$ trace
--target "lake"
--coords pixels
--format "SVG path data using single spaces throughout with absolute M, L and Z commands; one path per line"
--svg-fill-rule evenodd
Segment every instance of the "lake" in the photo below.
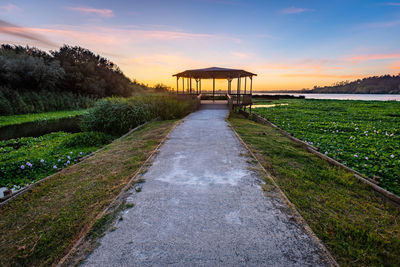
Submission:
M 253 92 L 254 95 L 282 95 L 305 96 L 306 99 L 326 99 L 347 100 L 366 100 L 389 101 L 391 100 L 400 101 L 400 95 L 398 94 L 315 94 L 311 93 L 311 94 L 289 93 L 261 93 Z

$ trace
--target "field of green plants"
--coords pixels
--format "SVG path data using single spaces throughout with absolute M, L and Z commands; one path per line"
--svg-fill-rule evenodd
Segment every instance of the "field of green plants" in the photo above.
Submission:
M 0 142 L 0 187 L 5 187 L 22 186 L 36 181 L 72 164 L 77 163 L 79 159 L 98 149 L 101 146 L 110 142 L 114 138 L 103 133 L 95 132 L 70 133 L 60 132 L 54 132 L 37 138 L 31 137 L 25 137 L 16 139 L 12 139 Z
M 379 182 L 380 186 L 400 196 L 400 102 L 388 101 L 355 101 L 302 99 L 304 100 L 281 100 L 270 102 L 264 101 L 257 104 L 279 104 L 271 107 L 255 108 L 255 113 L 266 118 L 281 128 L 313 146 L 323 153 Z

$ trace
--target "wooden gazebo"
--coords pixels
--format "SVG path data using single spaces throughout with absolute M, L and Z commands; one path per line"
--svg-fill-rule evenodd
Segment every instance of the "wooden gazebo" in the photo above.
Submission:
M 177 83 L 176 94 L 186 94 L 197 95 L 202 94 L 202 90 L 201 83 L 202 79 L 213 79 L 213 88 L 212 93 L 213 99 L 216 95 L 215 88 L 215 79 L 226 79 L 228 83 L 227 86 L 228 87 L 227 92 L 228 97 L 233 97 L 239 101 L 240 101 L 241 97 L 248 96 L 251 98 L 253 81 L 253 77 L 258 75 L 244 70 L 238 69 L 221 68 L 217 67 L 210 67 L 212 68 L 196 69 L 188 70 L 172 75 L 177 78 Z M 237 78 L 237 85 L 236 90 L 232 90 L 232 80 Z M 179 90 L 179 79 L 182 78 L 182 88 L 183 89 Z M 249 89 L 247 89 L 247 78 L 251 79 Z M 196 88 L 192 87 L 192 78 L 196 83 Z M 244 85 L 242 90 L 242 81 L 244 78 Z M 185 88 L 185 78 L 186 80 L 186 91 Z

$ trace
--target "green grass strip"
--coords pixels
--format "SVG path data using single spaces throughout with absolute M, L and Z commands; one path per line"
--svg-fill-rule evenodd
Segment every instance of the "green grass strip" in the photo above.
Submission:
M 65 255 L 85 225 L 94 222 L 97 215 L 106 208 L 128 182 L 174 125 L 177 121 L 156 121 L 148 124 L 123 138 L 117 140 L 93 156 L 80 163 L 65 169 L 39 184 L 30 191 L 18 197 L 0 208 L 0 266 L 36 266 L 51 265 Z
M 30 114 L 14 115 L 4 116 L 0 116 L 0 127 L 6 126 L 9 125 L 20 124 L 28 122 L 33 122 L 58 119 L 72 117 L 84 114 L 87 110 L 88 109 L 81 109 L 79 110 L 58 111 L 54 112 L 36 113 Z
M 356 179 L 353 174 L 333 166 L 315 155 L 308 152 L 300 145 L 293 142 L 282 134 L 275 128 L 254 122 L 241 116 L 234 114 L 229 118 L 230 123 L 254 153 L 266 169 L 275 177 L 278 184 L 316 234 L 324 243 L 341 266 L 400 266 L 400 209 L 384 199 L 369 187 Z

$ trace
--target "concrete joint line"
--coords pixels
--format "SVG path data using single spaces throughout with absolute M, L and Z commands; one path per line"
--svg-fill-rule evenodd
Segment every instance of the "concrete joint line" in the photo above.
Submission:
M 305 220 L 298 211 L 295 206 L 287 197 L 279 186 L 276 182 L 274 177 L 266 170 L 252 151 L 243 140 L 235 130 L 231 123 L 227 120 L 228 123 L 234 133 L 240 142 L 246 149 L 255 160 L 256 160 L 257 164 L 266 175 L 268 178 L 278 190 L 279 193 L 282 199 L 289 207 L 295 216 L 296 221 L 303 226 L 305 230 L 312 238 L 317 245 L 323 252 L 329 262 L 332 266 L 339 267 L 339 265 L 322 242 L 313 231 Z

